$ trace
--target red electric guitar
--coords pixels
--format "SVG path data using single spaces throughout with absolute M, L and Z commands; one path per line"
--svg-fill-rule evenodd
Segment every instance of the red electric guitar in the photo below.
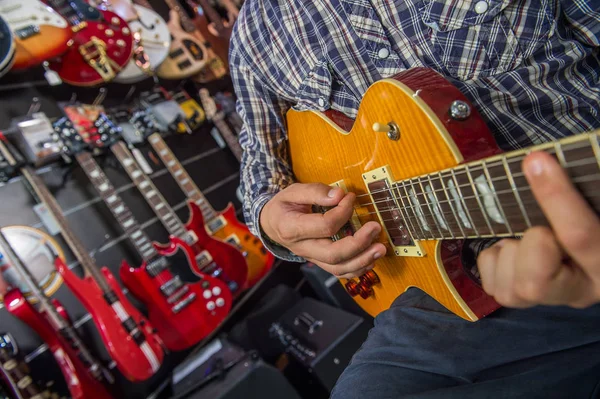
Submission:
M 190 217 L 189 222 L 185 225 L 173 214 L 178 224 L 171 223 L 167 218 L 163 223 L 172 236 L 181 238 L 192 247 L 196 255 L 196 260 L 191 262 L 196 273 L 201 272 L 209 273 L 220 278 L 226 282 L 235 296 L 239 295 L 244 288 L 249 288 L 250 270 L 248 259 L 255 260 L 240 248 L 238 237 L 231 231 L 225 243 L 209 235 L 204 227 L 204 219 L 201 211 L 197 204 L 189 202 Z M 164 143 L 153 120 L 153 116 L 146 111 L 139 111 L 132 117 L 132 122 L 138 131 L 151 142 L 155 144 L 159 141 Z M 157 247 L 164 255 L 171 255 L 177 248 L 172 246 L 159 246 Z M 169 167 L 175 167 L 176 159 L 174 158 L 168 164 L 164 163 Z M 153 206 L 155 212 L 159 213 L 162 208 L 157 209 Z M 158 155 L 164 156 L 164 148 L 163 153 Z M 254 272 L 251 278 L 254 279 Z
M 57 223 L 63 236 L 87 275 L 83 278 L 79 277 L 57 257 L 55 266 L 67 285 L 88 311 L 110 355 L 123 375 L 131 381 L 143 381 L 152 376 L 160 367 L 164 354 L 161 341 L 153 332 L 153 328 L 143 316 L 129 301 L 124 295 L 116 279 L 106 267 L 98 269 L 93 260 L 68 225 L 68 223 L 55 199 L 41 180 L 30 167 L 22 167 L 21 173 L 30 186 L 40 202 L 44 204 Z M 16 163 L 15 158 L 0 140 L 0 151 L 12 166 Z M 65 131 L 58 135 L 69 134 Z
M 159 254 L 128 208 L 119 196 L 103 171 L 89 152 L 83 152 L 81 144 L 84 140 L 69 120 L 64 119 L 58 125 L 62 141 L 76 159 L 143 260 L 143 264 L 137 268 L 130 266 L 127 262 L 123 262 L 120 271 L 121 278 L 126 287 L 147 307 L 150 321 L 168 348 L 172 350 L 183 350 L 195 344 L 212 332 L 228 314 L 232 301 L 231 294 L 224 283 L 203 273 L 198 274 L 202 281 L 193 284 L 184 282 L 180 277 L 172 272 L 169 260 Z M 95 123 L 96 131 L 88 127 L 88 142 L 100 147 L 110 147 L 117 156 L 125 154 L 119 143 L 113 144 L 108 141 L 120 136 L 119 131 L 103 114 Z M 190 259 L 195 259 L 191 248 L 181 239 L 173 240 L 170 244 L 183 250 Z M 125 155 L 121 157 L 126 169 L 136 162 L 131 155 Z M 159 197 L 158 191 L 145 193 L 151 197 Z M 135 174 L 137 179 L 142 175 Z M 169 215 L 173 217 L 172 210 Z
M 82 0 L 48 0 L 49 4 L 61 14 L 71 25 L 74 36 L 67 52 L 58 59 L 50 63 L 50 68 L 57 72 L 61 79 L 70 84 L 80 86 L 90 86 L 113 80 L 121 69 L 125 67 L 132 56 L 133 44 L 133 35 L 127 23 L 115 13 L 94 8 Z
M 103 384 L 113 379 L 92 356 L 81 341 L 71 325 L 64 309 L 55 301 L 50 301 L 39 287 L 36 280 L 9 244 L 1 230 L 0 231 L 0 250 L 14 269 L 18 271 L 22 279 L 39 302 L 39 311 L 32 306 L 18 289 L 13 289 L 4 294 L 4 303 L 8 311 L 35 331 L 46 344 L 60 367 L 72 397 L 76 399 L 109 399 L 113 397 Z M 44 245 L 50 245 L 51 240 L 47 240 Z M 63 263 L 58 257 L 57 262 Z

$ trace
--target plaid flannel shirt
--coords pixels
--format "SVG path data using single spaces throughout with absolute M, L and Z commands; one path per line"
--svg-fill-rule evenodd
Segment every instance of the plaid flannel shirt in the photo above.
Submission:
M 450 80 L 472 101 L 488 124 L 501 148 L 508 150 L 531 145 L 600 127 L 600 0 L 247 0 L 242 9 L 232 37 L 230 53 L 231 73 L 238 98 L 237 108 L 245 124 L 239 138 L 244 151 L 241 170 L 242 191 L 244 195 L 244 214 L 249 227 L 280 258 L 301 261 L 298 257 L 266 240 L 259 228 L 259 215 L 265 203 L 279 191 L 295 181 L 287 154 L 285 114 L 290 108 L 319 110 L 334 109 L 355 118 L 362 95 L 373 82 L 413 67 L 424 66 L 436 70 Z

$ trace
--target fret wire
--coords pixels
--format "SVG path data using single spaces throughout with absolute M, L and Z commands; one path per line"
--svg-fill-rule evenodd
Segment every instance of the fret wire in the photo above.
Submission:
M 471 213 L 468 207 L 467 206 L 459 186 L 459 183 L 454 172 L 454 169 L 451 169 L 450 172 L 453 180 L 455 184 L 458 191 L 458 194 L 459 200 L 462 204 L 465 210 L 465 213 L 468 218 L 477 237 L 481 237 L 479 231 L 472 218 Z
M 587 199 L 593 199 L 600 198 L 600 194 L 599 196 L 600 190 L 595 190 L 593 195 L 588 196 Z M 537 204 L 537 200 L 534 200 L 530 201 L 525 201 L 524 204 L 526 205 Z M 364 213 L 358 216 L 360 217 L 364 217 L 375 214 L 375 212 L 372 212 L 368 213 Z M 511 205 L 507 205 L 506 208 L 511 208 L 518 207 L 518 203 L 517 205 L 516 203 Z M 393 208 L 385 208 L 381 210 L 383 212 L 395 209 Z M 416 216 L 409 216 L 412 218 L 418 219 L 418 217 Z M 543 216 L 543 211 L 539 210 L 541 216 L 542 214 Z M 452 212 L 445 212 L 445 214 L 449 214 Z M 599 208 L 600 206 L 600 202 L 598 206 Z M 385 220 L 387 221 L 391 220 L 390 218 L 389 220 Z
M 417 182 L 421 188 L 424 199 L 425 199 L 426 205 L 430 212 L 432 221 L 433 220 L 434 225 L 440 234 L 440 238 L 441 240 L 444 236 L 438 224 L 437 220 L 435 216 L 432 208 L 426 198 L 426 196 L 424 188 L 421 182 L 420 177 L 417 177 Z M 427 218 L 425 214 L 424 216 L 427 221 Z M 418 199 L 418 194 L 417 196 L 417 201 Z M 416 194 L 416 189 L 415 192 Z
M 555 142 L 554 145 L 556 155 L 559 162 L 562 167 L 565 168 L 566 164 L 567 164 L 565 158 L 564 154 L 562 150 L 562 146 L 560 142 Z
M 427 175 L 428 180 L 436 203 L 432 205 L 435 207 L 437 206 L 439 210 L 439 213 L 443 219 L 451 235 L 451 238 L 455 238 L 455 235 L 452 228 L 451 228 L 450 224 L 444 215 L 443 209 L 441 207 L 437 196 L 434 191 L 435 189 L 430 175 Z
M 507 178 L 511 186 L 514 195 L 522 214 L 528 228 L 532 227 L 531 226 L 531 222 L 529 216 L 521 198 L 518 187 L 517 187 L 508 164 L 505 157 L 502 157 L 503 164 Z
M 478 195 L 476 189 L 472 176 L 469 170 L 468 165 L 465 165 L 466 174 L 471 184 L 471 187 L 475 196 L 475 200 L 476 200 L 480 208 L 482 214 L 487 225 L 490 230 L 490 232 L 494 235 L 496 234 L 487 216 L 487 212 L 482 204 L 481 200 Z
M 405 209 L 403 209 L 404 207 L 404 199 L 403 199 L 401 194 L 397 183 L 391 183 L 396 186 L 395 187 L 403 207 L 399 207 L 398 209 L 402 215 L 404 223 L 409 222 L 412 228 L 411 231 L 411 235 L 414 237 L 417 233 L 417 232 L 412 222 L 408 216 L 409 216 Z
M 418 221 L 418 218 L 412 206 L 410 206 L 411 210 L 413 211 L 413 215 L 414 215 L 416 219 L 415 220 L 416 224 L 419 228 L 420 231 L 421 229 L 422 236 L 424 239 L 427 238 L 425 233 L 423 229 Z M 405 181 L 402 181 L 402 188 L 403 188 L 406 195 L 407 200 L 410 204 L 410 196 L 406 188 Z
M 491 161 L 487 161 L 489 166 L 501 166 L 495 163 L 506 161 L 508 163 L 512 163 L 516 161 L 522 161 L 526 155 L 513 156 L 509 158 L 506 156 L 511 154 L 505 154 L 502 158 L 497 160 Z M 574 150 L 586 147 L 588 144 L 584 140 L 575 143 L 571 143 L 571 145 L 576 144 L 582 144 L 582 145 L 574 147 L 569 148 L 568 151 Z M 590 160 L 586 164 L 600 162 L 600 157 L 588 157 L 583 160 Z M 549 154 L 555 154 L 554 148 L 550 147 L 543 151 Z M 478 167 L 477 163 L 470 165 L 472 171 L 477 171 Z M 515 177 L 520 177 L 524 176 L 524 173 L 520 172 L 517 172 L 512 175 Z M 357 199 L 358 198 L 369 195 L 367 194 L 356 195 Z M 452 169 L 456 169 L 460 168 L 463 169 L 465 165 L 461 165 Z M 374 193 L 383 192 L 388 190 L 381 190 L 373 192 Z M 590 139 L 593 137 L 597 137 L 597 135 L 589 135 Z M 442 172 L 448 172 L 450 169 L 439 171 Z M 465 172 L 461 172 L 459 173 L 465 174 Z M 581 160 L 577 161 L 581 163 Z M 479 160 L 478 163 L 482 163 Z M 571 165 L 575 162 L 573 162 L 569 165 Z M 493 180 L 501 179 L 497 178 Z
M 513 236 L 513 230 L 500 202 L 500 200 L 496 192 L 495 187 L 493 183 L 490 179 L 489 169 L 486 165 L 485 160 L 483 160 L 482 163 L 483 168 L 486 178 L 490 184 L 492 193 L 495 201 L 501 214 L 509 233 Z
M 447 191 L 443 177 L 441 174 L 441 172 L 437 172 L 438 178 L 442 185 L 444 195 L 445 195 L 452 213 L 456 222 L 456 223 L 459 228 L 461 232 L 463 237 L 467 236 L 461 225 L 461 222 L 456 213 L 452 202 L 448 196 L 448 191 Z M 443 210 L 442 208 L 442 213 L 444 213 Z M 437 196 L 436 194 L 436 198 L 437 200 Z

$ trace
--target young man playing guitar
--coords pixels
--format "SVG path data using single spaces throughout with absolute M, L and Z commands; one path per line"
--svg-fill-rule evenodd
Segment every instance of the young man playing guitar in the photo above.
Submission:
M 382 226 L 369 221 L 353 235 L 334 242 L 330 239 L 352 215 L 355 195 L 325 184 L 295 184 L 288 154 L 285 115 L 289 109 L 324 111 L 331 108 L 354 118 L 364 91 L 374 82 L 415 66 L 435 69 L 462 91 L 484 118 L 502 150 L 512 150 L 600 128 L 600 0 L 482 0 L 478 1 L 414 0 L 367 1 L 349 0 L 247 0 L 240 14 L 231 42 L 230 63 L 244 125 L 240 140 L 245 152 L 241 167 L 247 225 L 281 258 L 296 261 L 309 260 L 337 276 L 351 278 L 373 268 L 374 261 L 387 253 L 384 245 L 376 241 Z M 411 288 L 376 318 L 374 329 L 336 385 L 332 398 L 367 398 L 600 397 L 600 257 L 600 219 L 567 178 L 566 173 L 550 155 L 535 151 L 523 161 L 523 170 L 534 195 L 552 228 L 533 227 L 520 239 L 502 239 L 478 254 L 477 264 L 485 291 L 505 307 L 475 323 L 458 318 L 418 289 Z M 312 205 L 333 208 L 324 214 L 312 213 Z M 487 246 L 473 242 L 471 248 Z

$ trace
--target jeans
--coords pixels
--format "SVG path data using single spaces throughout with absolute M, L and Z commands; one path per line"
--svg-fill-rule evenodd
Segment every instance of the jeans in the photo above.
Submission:
M 538 307 L 527 309 L 501 309 L 476 323 L 465 321 L 449 312 L 436 301 L 418 289 L 412 288 L 395 300 L 391 308 L 376 317 L 374 326 L 366 340 L 338 381 L 332 392 L 332 399 L 445 398 L 600 398 L 600 305 L 581 310 L 564 307 Z

